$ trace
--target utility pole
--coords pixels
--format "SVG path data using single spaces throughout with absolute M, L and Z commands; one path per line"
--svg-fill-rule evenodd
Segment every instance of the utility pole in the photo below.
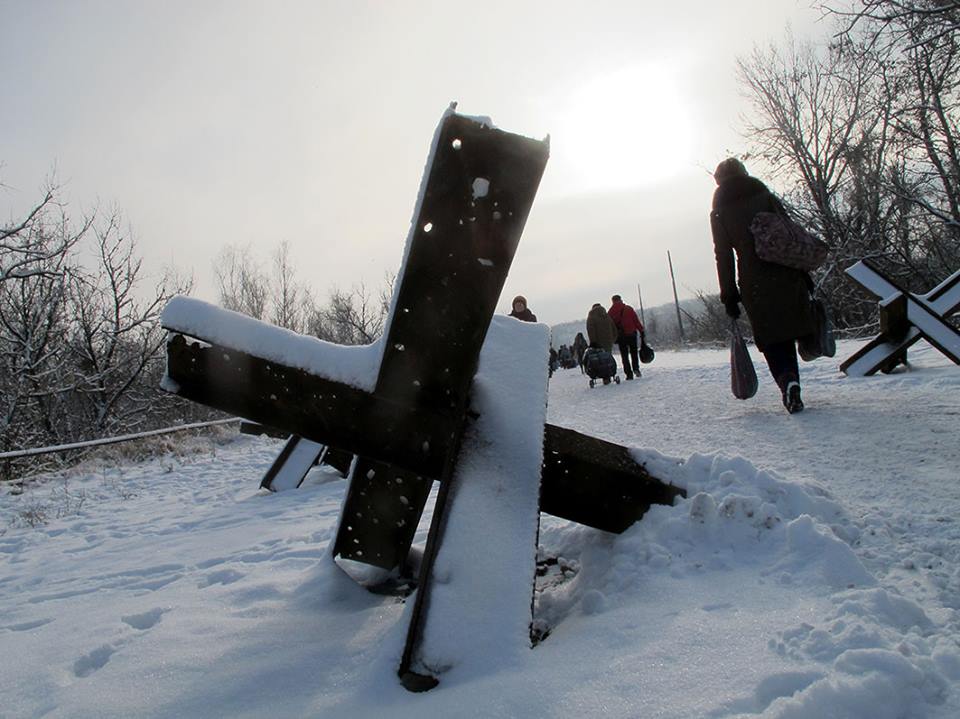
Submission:
M 639 282 L 637 285 L 638 297 L 640 313 L 641 324 L 645 326 L 645 322 L 643 305 L 640 287 Z
M 677 316 L 680 339 L 681 343 L 684 341 L 684 333 L 680 308 L 677 294 L 675 278 L 670 251 L 667 251 L 669 267 L 670 271 Z

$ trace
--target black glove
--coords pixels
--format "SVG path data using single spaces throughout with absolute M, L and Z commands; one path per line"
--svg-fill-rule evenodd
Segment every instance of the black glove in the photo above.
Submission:
M 725 304 L 725 309 L 726 313 L 729 317 L 733 319 L 737 319 L 740 317 L 741 313 L 739 306 L 739 302 L 734 300 L 735 301 L 730 301 Z

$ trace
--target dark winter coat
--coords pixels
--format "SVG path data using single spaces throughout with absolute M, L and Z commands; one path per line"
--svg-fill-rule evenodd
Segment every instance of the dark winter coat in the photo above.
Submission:
M 509 316 L 516 318 L 522 321 L 531 322 L 538 322 L 535 314 L 531 312 L 529 308 L 524 308 L 524 310 L 520 312 L 514 310 L 509 313 Z
M 725 305 L 740 299 L 748 315 L 756 345 L 761 351 L 771 344 L 796 339 L 814 332 L 814 321 L 809 294 L 810 277 L 803 271 L 764 261 L 757 256 L 750 225 L 757 212 L 783 212 L 783 207 L 760 180 L 747 176 L 734 176 L 723 180 L 714 194 L 711 216 L 711 225 L 721 297 Z
M 517 295 L 511 302 L 511 311 L 508 315 L 522 321 L 531 322 L 537 322 L 536 316 L 529 308 L 525 297 L 521 295 Z M 517 311 L 515 307 L 518 303 L 523 305 L 523 310 Z
M 578 364 L 582 364 L 583 355 L 588 345 L 587 340 L 583 337 L 582 333 L 578 333 L 573 344 L 573 351 Z
M 595 303 L 589 312 L 586 323 L 588 337 L 591 346 L 600 347 L 611 352 L 617 336 L 617 328 L 607 312 L 600 303 Z
M 637 331 L 643 332 L 643 326 L 633 308 L 622 301 L 614 301 L 608 312 L 609 315 L 614 322 L 620 334 L 624 336 L 633 336 Z

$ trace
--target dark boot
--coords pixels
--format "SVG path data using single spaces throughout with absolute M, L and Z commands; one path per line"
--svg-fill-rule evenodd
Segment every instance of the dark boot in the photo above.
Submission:
M 799 383 L 795 381 L 790 381 L 782 392 L 783 403 L 789 414 L 798 413 L 804 409 L 804 405 L 801 396 L 801 389 Z

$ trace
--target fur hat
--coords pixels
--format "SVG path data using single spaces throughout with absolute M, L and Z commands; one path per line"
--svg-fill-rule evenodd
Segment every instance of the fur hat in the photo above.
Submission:
M 748 172 L 742 162 L 736 158 L 732 157 L 726 159 L 719 163 L 714 173 L 714 179 L 718 185 L 730 178 L 740 176 L 748 176 Z

